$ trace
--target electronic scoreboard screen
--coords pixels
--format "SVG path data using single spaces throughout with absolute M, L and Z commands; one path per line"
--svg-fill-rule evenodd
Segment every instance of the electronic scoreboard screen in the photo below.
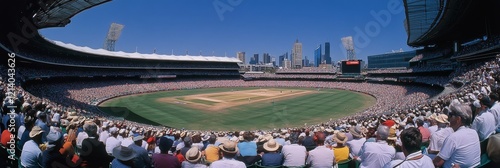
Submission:
M 347 61 L 342 61 L 341 67 L 342 73 L 357 73 L 357 74 L 361 73 L 361 60 L 351 60 Z

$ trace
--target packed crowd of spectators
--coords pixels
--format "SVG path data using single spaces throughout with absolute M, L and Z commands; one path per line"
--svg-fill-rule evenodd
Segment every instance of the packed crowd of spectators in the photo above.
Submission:
M 314 75 L 316 74 L 284 74 L 266 73 L 262 73 L 258 74 L 254 73 L 247 73 L 242 76 L 246 78 L 261 79 L 335 79 L 337 75 L 324 74 L 318 75 L 320 74 Z
M 332 67 L 328 68 L 314 67 L 303 67 L 299 69 L 284 68 L 276 70 L 276 73 L 334 73 L 336 72 L 336 68 Z
M 496 59 L 477 66 L 461 74 L 453 74 L 467 83 L 455 92 L 433 99 L 429 98 L 441 92 L 428 87 L 391 85 L 368 83 L 301 81 L 185 80 L 146 82 L 135 80 L 95 81 L 88 82 L 82 81 L 31 85 L 26 88 L 16 87 L 15 102 L 4 102 L 2 110 L 2 122 L 1 143 L 6 148 L 11 134 L 16 134 L 19 142 L 16 146 L 22 167 L 50 167 L 73 164 L 82 167 L 111 167 L 205 167 L 245 167 L 256 164 L 264 166 L 296 166 L 327 167 L 348 162 L 358 162 L 360 167 L 392 167 L 396 166 L 429 167 L 475 167 L 484 162 L 482 155 L 487 154 L 487 158 L 498 164 L 499 156 L 495 152 L 500 145 L 498 139 L 500 128 L 499 79 L 499 64 L 500 60 Z M 362 92 L 377 97 L 376 105 L 351 116 L 302 127 L 264 130 L 220 131 L 215 132 L 188 130 L 164 127 L 157 127 L 116 119 L 100 114 L 92 109 L 83 109 L 74 105 L 80 103 L 87 104 L 107 98 L 123 95 L 163 90 L 205 88 L 212 87 L 299 87 L 332 88 Z M 10 132 L 6 121 L 11 117 L 15 119 L 16 132 Z M 9 116 L 6 106 L 17 106 L 15 116 Z M 0 164 L 15 164 L 2 157 Z M 8 85 L 2 84 L 4 92 Z M 483 149 L 485 142 L 488 147 Z
M 488 50 L 493 48 L 496 47 L 496 48 L 500 47 L 500 36 L 493 36 L 483 41 L 481 41 L 475 44 L 465 46 L 451 57 L 459 57 L 463 55 L 469 54 L 480 51 L 484 50 Z
M 369 74 L 375 74 L 394 73 L 407 73 L 426 72 L 432 72 L 449 70 L 453 70 L 453 66 L 449 64 L 445 64 L 443 65 L 423 65 L 415 66 L 408 68 L 403 67 L 399 68 L 385 68 L 369 70 L 366 72 Z

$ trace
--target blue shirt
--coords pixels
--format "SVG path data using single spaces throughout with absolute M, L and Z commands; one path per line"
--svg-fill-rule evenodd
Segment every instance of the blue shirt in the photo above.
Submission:
M 31 129 L 28 130 L 27 128 L 23 133 L 21 137 L 19 143 L 18 141 L 20 149 L 22 150 L 25 143 L 29 140 L 30 140 L 29 133 L 31 130 Z
M 257 146 L 256 142 L 250 141 L 252 142 L 241 142 L 237 145 L 241 156 L 257 156 Z
M 147 150 L 142 147 L 136 145 L 136 144 L 132 144 L 128 146 L 137 154 L 135 158 L 134 159 L 134 167 L 138 167 L 141 168 L 146 167 L 150 167 L 151 163 L 151 160 L 148 154 Z
M 42 163 L 43 159 L 42 156 L 42 152 L 39 147 L 39 146 L 35 141 L 31 140 L 29 140 L 24 144 L 22 152 L 20 157 L 21 163 L 21 165 L 25 167 L 26 168 L 41 168 Z
M 280 153 L 266 153 L 262 156 L 262 160 L 261 165 L 264 166 L 279 166 L 283 164 L 284 158 L 283 160 L 283 155 Z
M 35 123 L 35 126 L 39 126 L 44 132 L 42 134 L 42 142 L 47 142 L 46 136 L 47 136 L 50 131 L 50 129 L 47 125 L 47 124 L 38 119 L 37 119 Z

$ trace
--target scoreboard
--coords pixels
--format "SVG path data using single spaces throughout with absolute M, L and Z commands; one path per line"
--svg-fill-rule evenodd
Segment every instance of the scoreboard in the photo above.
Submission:
M 361 68 L 362 60 L 343 60 L 341 64 L 341 70 L 343 74 L 348 73 L 353 73 L 360 74 L 361 72 Z

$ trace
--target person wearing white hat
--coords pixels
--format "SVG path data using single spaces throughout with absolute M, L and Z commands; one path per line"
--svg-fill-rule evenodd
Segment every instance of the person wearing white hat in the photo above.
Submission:
M 102 128 L 102 130 L 99 135 L 99 141 L 104 142 L 102 143 L 106 143 L 107 138 L 111 135 L 109 134 L 107 125 L 103 125 Z
M 496 125 L 494 116 L 489 110 L 492 105 L 490 98 L 486 97 L 481 97 L 479 101 L 479 108 L 476 109 L 476 116 L 473 121 L 471 127 L 472 129 L 476 130 L 479 136 L 480 141 L 482 141 L 486 139 L 491 135 L 495 133 Z
M 110 133 L 110 138 L 109 136 L 106 140 L 106 151 L 110 156 L 112 153 L 114 148 L 121 145 L 121 140 L 120 142 L 117 138 L 118 134 L 118 130 L 117 127 L 113 127 L 109 129 Z

